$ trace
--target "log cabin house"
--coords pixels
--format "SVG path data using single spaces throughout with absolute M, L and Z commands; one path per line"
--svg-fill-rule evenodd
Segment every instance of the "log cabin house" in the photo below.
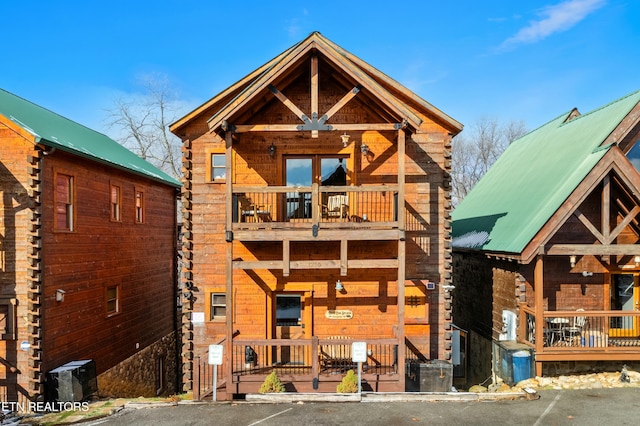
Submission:
M 176 204 L 180 183 L 105 136 L 6 91 L 0 91 L 0 329 L 0 392 L 2 401 L 16 403 L 55 395 L 55 383 L 46 381 L 50 371 L 74 361 L 93 361 L 100 396 L 137 396 L 175 393 L 177 388 L 176 271 Z M 87 390 L 95 390 L 94 382 L 80 382 L 84 390 L 79 394 L 75 382 L 73 398 L 84 397 Z M 81 376 L 92 380 L 92 369 L 85 362 Z
M 533 351 L 532 374 L 547 375 L 586 371 L 596 368 L 617 368 L 640 361 L 640 313 L 638 307 L 640 292 L 640 225 L 638 215 L 640 211 L 640 92 L 636 92 L 583 115 L 574 108 L 512 143 L 498 160 L 453 212 L 454 280 L 454 313 L 456 324 L 480 336 L 486 343 L 471 348 L 469 363 L 475 366 L 477 379 L 485 379 L 490 372 L 491 360 L 481 358 L 492 353 L 486 342 L 515 339 Z M 494 367 L 501 361 L 494 358 Z
M 352 342 L 365 341 L 369 358 L 363 368 L 364 388 L 376 391 L 405 391 L 405 362 L 413 360 L 449 360 L 451 351 L 450 296 L 442 289 L 450 280 L 450 141 L 461 125 L 392 79 L 315 31 L 170 126 L 171 131 L 184 140 L 184 209 L 183 272 L 185 389 L 193 389 L 196 398 L 213 390 L 205 372 L 208 344 L 224 345 L 224 364 L 220 366 L 218 398 L 257 392 L 266 375 L 274 369 L 291 392 L 334 392 L 343 374 L 353 366 L 350 351 Z

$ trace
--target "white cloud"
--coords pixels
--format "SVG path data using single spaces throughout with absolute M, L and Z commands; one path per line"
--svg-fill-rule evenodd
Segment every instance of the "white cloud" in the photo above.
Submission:
M 532 21 L 525 27 L 521 29 L 513 36 L 504 41 L 500 47 L 502 49 L 511 48 L 520 44 L 525 44 L 534 43 L 543 39 L 555 33 L 566 31 L 571 28 L 584 19 L 591 13 L 600 8 L 606 3 L 606 0 L 567 0 L 557 4 L 543 8 L 539 13 L 540 19 Z

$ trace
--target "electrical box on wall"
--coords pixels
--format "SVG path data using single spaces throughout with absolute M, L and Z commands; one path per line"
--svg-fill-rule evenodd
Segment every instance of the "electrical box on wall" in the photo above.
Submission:
M 515 313 L 508 310 L 502 310 L 502 333 L 499 334 L 499 341 L 512 340 L 516 340 L 517 320 L 517 316 Z

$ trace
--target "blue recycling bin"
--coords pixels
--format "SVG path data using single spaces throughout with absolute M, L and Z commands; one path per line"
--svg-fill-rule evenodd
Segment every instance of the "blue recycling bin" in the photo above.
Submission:
M 521 350 L 513 353 L 513 374 L 514 384 L 519 382 L 530 378 L 531 370 L 531 356 L 530 352 L 525 350 Z

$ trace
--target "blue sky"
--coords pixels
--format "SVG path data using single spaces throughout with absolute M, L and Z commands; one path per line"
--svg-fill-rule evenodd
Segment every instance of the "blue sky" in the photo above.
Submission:
M 459 1 L 450 2 L 421 0 L 391 1 L 264 1 L 130 0 L 56 1 L 35 0 L 6 2 L 2 5 L 0 87 L 106 134 L 107 109 L 113 107 L 115 98 L 139 92 L 139 77 L 150 74 L 166 75 L 184 106 L 184 114 L 206 101 L 220 91 L 316 30 L 404 85 L 441 110 L 469 127 L 484 116 L 502 121 L 523 120 L 530 130 L 577 106 L 584 113 L 639 89 L 640 2 L 635 0 Z

